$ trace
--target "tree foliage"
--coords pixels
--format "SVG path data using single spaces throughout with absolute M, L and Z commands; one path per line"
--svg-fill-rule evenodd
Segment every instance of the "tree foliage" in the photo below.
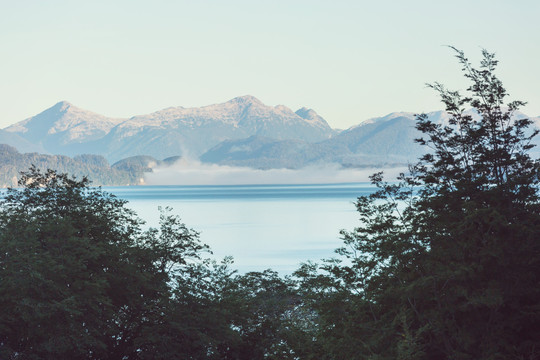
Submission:
M 305 265 L 298 273 L 305 288 L 310 289 L 320 320 L 320 340 L 331 359 L 535 359 L 540 357 L 540 252 L 539 163 L 528 156 L 531 138 L 538 132 L 528 130 L 530 119 L 516 117 L 516 112 L 523 102 L 514 101 L 505 105 L 506 91 L 495 74 L 497 62 L 493 54 L 485 51 L 479 68 L 474 68 L 461 51 L 454 49 L 470 85 L 465 96 L 438 83 L 430 85 L 441 97 L 449 117 L 448 124 L 434 123 L 422 114 L 417 117 L 417 127 L 424 135 L 418 142 L 430 148 L 427 154 L 395 183 L 386 183 L 380 172 L 371 178 L 379 191 L 359 198 L 356 204 L 361 224 L 352 232 L 343 232 L 345 246 L 338 251 L 346 260 L 328 262 L 320 268 Z
M 0 358 L 34 359 L 47 358 L 127 359 L 139 357 L 146 332 L 157 324 L 168 321 L 165 316 L 170 303 L 171 283 L 174 277 L 172 269 L 184 266 L 191 259 L 197 259 L 205 247 L 199 243 L 196 233 L 186 228 L 177 218 L 163 215 L 160 229 L 141 230 L 141 221 L 125 206 L 126 202 L 100 190 L 88 187 L 88 179 L 77 180 L 51 170 L 44 172 L 32 168 L 20 178 L 23 189 L 9 189 L 0 204 L 0 305 L 2 309 L 0 320 Z
M 42 172 L 34 167 L 21 176 L 21 189 L 8 189 L 0 204 L 0 359 L 295 359 L 294 345 L 308 341 L 296 327 L 295 308 L 299 302 L 293 283 L 270 270 L 241 275 L 230 269 L 232 259 L 226 258 L 221 264 L 203 257 L 210 249 L 199 241 L 198 234 L 184 225 L 178 217 L 169 215 L 169 209 L 162 209 L 159 228 L 143 229 L 143 224 L 122 200 L 97 188 L 90 187 L 87 179 L 78 180 L 52 170 Z

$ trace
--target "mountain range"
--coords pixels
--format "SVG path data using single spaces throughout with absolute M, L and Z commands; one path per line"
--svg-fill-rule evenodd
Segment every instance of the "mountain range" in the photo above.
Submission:
M 264 169 L 273 168 L 300 168 L 308 165 L 324 163 L 337 163 L 347 167 L 368 167 L 401 165 L 415 161 L 426 150 L 413 141 L 422 135 L 415 129 L 415 117 L 413 113 L 398 112 L 366 120 L 346 130 L 340 131 L 331 128 L 327 122 L 312 109 L 304 108 L 294 111 L 283 105 L 267 106 L 253 96 L 241 96 L 224 103 L 195 108 L 171 107 L 145 115 L 140 115 L 129 118 L 111 118 L 78 108 L 67 102 L 60 102 L 39 114 L 0 130 L 0 142 L 16 147 L 21 152 L 34 152 L 75 157 L 82 154 L 102 155 L 108 162 L 115 163 L 126 158 L 145 155 L 156 161 L 175 156 L 199 159 L 203 162 Z M 436 123 L 448 123 L 448 115 L 441 110 L 427 114 Z M 536 127 L 540 127 L 540 117 L 533 118 Z M 517 117 L 525 117 L 524 113 L 516 113 Z
M 148 155 L 158 158 L 182 155 L 197 158 L 212 147 L 225 140 L 246 138 L 253 135 L 270 137 L 276 139 L 297 139 L 309 142 L 319 141 L 330 138 L 335 134 L 326 121 L 312 110 L 303 108 L 295 112 L 284 106 L 267 106 L 252 96 L 241 96 L 224 103 L 197 108 L 170 107 L 150 114 L 134 116 L 128 119 L 110 118 L 88 111 L 80 109 L 67 102 L 60 102 L 37 115 L 5 128 L 4 133 L 8 133 L 23 139 L 22 143 L 27 149 L 31 143 L 35 151 L 72 156 L 85 153 L 102 155 L 113 162 L 129 156 Z M 10 145 L 20 148 L 13 141 Z

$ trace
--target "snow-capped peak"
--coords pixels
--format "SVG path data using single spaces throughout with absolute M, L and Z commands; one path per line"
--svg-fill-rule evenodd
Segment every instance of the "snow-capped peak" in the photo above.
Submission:
M 251 104 L 264 105 L 260 100 L 255 97 L 251 95 L 246 95 L 242 96 L 236 97 L 228 101 L 227 103 L 233 103 L 243 105 Z

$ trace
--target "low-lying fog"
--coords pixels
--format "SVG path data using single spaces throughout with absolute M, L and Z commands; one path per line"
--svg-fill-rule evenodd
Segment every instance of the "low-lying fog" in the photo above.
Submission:
M 300 169 L 273 169 L 263 170 L 244 167 L 236 167 L 202 163 L 198 161 L 183 159 L 171 166 L 153 169 L 153 172 L 145 174 L 145 184 L 152 185 L 219 185 L 252 184 L 312 184 L 365 182 L 369 180 L 369 176 L 376 172 L 383 170 L 388 181 L 394 181 L 399 173 L 405 171 L 406 167 L 382 168 L 344 168 L 337 164 L 327 164 L 307 167 Z

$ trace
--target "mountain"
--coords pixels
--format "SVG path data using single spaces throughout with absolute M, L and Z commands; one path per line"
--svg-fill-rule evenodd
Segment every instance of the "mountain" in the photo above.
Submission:
M 333 149 L 342 149 L 342 162 L 346 160 L 352 164 L 364 162 L 367 156 L 376 162 L 383 161 L 389 161 L 403 163 L 413 161 L 425 151 L 413 140 L 421 136 L 415 128 L 415 118 L 413 113 L 393 113 L 386 116 L 367 120 L 359 125 L 344 131 L 334 138 L 320 144 Z
M 303 141 L 285 141 L 276 139 L 256 137 L 236 140 L 228 140 L 219 144 L 201 156 L 200 161 L 224 165 L 239 166 L 246 166 L 264 169 L 269 168 L 299 168 L 309 165 L 324 163 L 337 163 L 347 167 L 382 166 L 394 166 L 415 163 L 428 149 L 418 144 L 414 140 L 423 136 L 415 127 L 416 122 L 414 113 L 397 112 L 381 117 L 369 119 L 360 124 L 343 131 L 331 138 L 320 142 L 310 143 Z M 427 114 L 430 119 L 438 124 L 448 125 L 449 115 L 443 111 L 435 111 Z M 537 145 L 530 153 L 535 157 L 540 157 L 540 137 L 536 137 L 533 143 Z M 532 118 L 535 128 L 540 128 L 540 118 Z M 522 118 L 527 116 L 518 112 L 515 118 Z M 471 109 L 470 116 L 478 116 Z
M 328 162 L 337 163 L 347 166 L 390 165 L 405 164 L 416 159 L 423 151 L 419 145 L 414 142 L 414 138 L 421 136 L 414 127 L 415 123 L 414 113 L 393 113 L 383 117 L 370 119 L 358 125 L 343 131 L 331 138 L 320 142 L 310 143 L 303 141 L 285 141 L 276 139 L 253 137 L 246 139 L 224 141 L 201 156 L 201 161 L 228 165 L 257 167 L 261 168 L 276 167 L 298 168 L 309 165 Z M 433 116 L 440 115 L 433 112 Z
M 15 147 L 21 151 L 26 152 L 44 152 L 45 150 L 40 146 L 33 143 L 14 133 L 3 130 L 0 130 L 0 144 L 6 144 Z
M 313 153 L 310 150 L 313 146 L 309 143 L 299 140 L 280 140 L 259 136 L 252 136 L 248 138 L 236 140 L 227 140 L 214 147 L 200 157 L 201 162 L 214 163 L 225 165 L 250 167 L 262 169 L 277 168 L 299 168 L 309 163 L 309 155 Z
M 342 131 L 332 130 L 326 121 L 313 110 L 304 107 L 294 112 L 283 105 L 267 106 L 253 96 L 241 96 L 224 103 L 195 108 L 172 107 L 144 115 L 140 115 L 125 119 L 110 118 L 78 108 L 67 102 L 61 102 L 39 114 L 0 131 L 0 142 L 15 146 L 20 152 L 35 152 L 73 156 L 90 153 L 103 156 L 112 163 L 122 160 L 119 164 L 126 171 L 141 173 L 148 169 L 152 159 L 161 159 L 179 156 L 199 159 L 204 162 L 237 166 L 246 166 L 263 169 L 272 168 L 298 168 L 308 165 L 332 162 L 347 166 L 386 166 L 401 165 L 414 162 L 427 150 L 414 142 L 422 135 L 415 129 L 415 114 L 405 112 L 395 112 L 384 116 L 366 120 L 357 125 Z M 440 124 L 448 124 L 449 115 L 442 111 L 428 113 L 429 118 Z M 540 128 L 540 117 L 532 118 L 535 127 Z M 540 146 L 533 149 L 533 156 L 540 156 Z M 516 113 L 516 118 L 524 118 L 526 114 Z M 470 116 L 478 116 L 474 111 L 469 110 Z M 540 136 L 533 143 L 540 145 Z
M 101 153 L 93 151 L 92 142 L 103 137 L 123 120 L 110 118 L 88 111 L 80 109 L 67 102 L 62 101 L 37 115 L 8 127 L 4 131 L 20 137 L 27 141 L 40 147 L 42 151 L 54 154 L 74 155 L 84 153 Z M 19 150 L 24 151 L 24 149 L 17 147 Z
M 149 114 L 136 116 L 126 119 L 118 119 L 110 118 L 78 108 L 66 102 L 61 102 L 35 116 L 6 128 L 6 131 L 42 148 L 45 152 L 72 156 L 84 153 L 92 153 L 102 155 L 111 161 L 137 155 L 148 155 L 158 158 L 182 155 L 197 157 L 219 143 L 225 140 L 246 138 L 253 135 L 270 137 L 281 140 L 292 139 L 310 142 L 319 141 L 330 138 L 335 133 L 324 119 L 312 110 L 303 108 L 295 112 L 281 104 L 274 107 L 265 105 L 253 96 L 241 96 L 224 103 L 195 108 L 172 107 Z

